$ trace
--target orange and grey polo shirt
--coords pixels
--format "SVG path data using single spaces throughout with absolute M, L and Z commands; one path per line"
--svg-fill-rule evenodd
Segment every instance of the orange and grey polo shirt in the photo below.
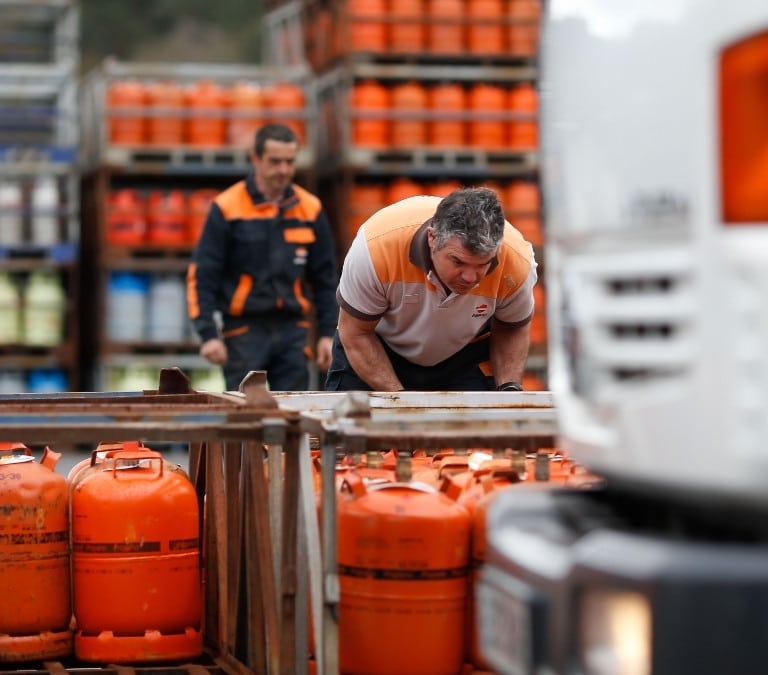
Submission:
M 394 351 L 413 363 L 425 366 L 434 365 L 453 355 L 482 334 L 492 316 L 511 325 L 523 325 L 530 321 L 534 309 L 533 287 L 537 279 L 536 264 L 532 247 L 512 225 L 507 222 L 502 244 L 489 272 L 472 291 L 466 294 L 447 293 L 432 270 L 427 240 L 427 221 L 432 217 L 441 197 L 419 196 L 405 199 L 379 210 L 361 226 L 346 255 L 337 292 L 337 303 L 358 319 L 377 321 L 376 334 Z

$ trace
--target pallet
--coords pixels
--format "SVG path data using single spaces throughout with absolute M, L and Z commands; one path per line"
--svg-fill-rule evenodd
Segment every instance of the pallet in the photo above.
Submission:
M 450 149 L 428 148 L 376 150 L 357 147 L 347 149 L 342 155 L 342 162 L 350 167 L 369 170 L 377 173 L 398 172 L 460 175 L 482 173 L 501 173 L 508 175 L 532 173 L 538 169 L 539 160 L 537 151 L 520 152 L 465 149 Z
M 7 268 L 8 263 L 27 263 L 33 261 L 38 261 L 62 265 L 72 263 L 77 260 L 79 248 L 77 242 L 62 242 L 51 245 L 22 244 L 14 245 L 0 245 L 0 266 Z

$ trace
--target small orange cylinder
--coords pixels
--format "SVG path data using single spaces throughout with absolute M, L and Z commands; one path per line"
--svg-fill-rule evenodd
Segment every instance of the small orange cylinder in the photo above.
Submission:
M 541 0 L 510 0 L 508 12 L 509 18 L 508 51 L 512 56 L 535 57 L 539 48 L 541 12 Z
M 507 104 L 507 92 L 501 85 L 483 82 L 477 82 L 470 88 L 469 97 L 469 102 L 471 110 L 471 117 L 469 121 L 468 142 L 473 147 L 491 150 L 504 150 L 506 143 L 506 129 L 507 123 L 505 119 Z
M 137 80 L 115 80 L 108 85 L 107 92 L 108 137 L 110 143 L 126 145 L 140 145 L 147 142 L 147 122 L 144 108 L 147 102 L 147 92 L 143 83 Z
M 183 472 L 168 471 L 161 454 L 143 448 L 111 453 L 93 470 L 81 472 L 72 492 L 72 528 L 74 611 L 78 629 L 75 639 L 75 655 L 86 661 L 137 662 L 160 661 L 198 656 L 202 652 L 199 550 L 199 510 L 195 488 Z
M 426 42 L 426 31 L 423 5 L 421 0 L 390 0 L 389 15 L 390 20 L 389 26 L 389 49 L 394 52 L 405 53 L 419 52 L 424 50 Z
M 506 43 L 505 39 L 506 25 L 503 20 L 505 11 L 503 0 L 470 0 L 472 20 L 467 26 L 467 43 L 468 51 L 475 54 L 494 55 L 502 55 L 505 51 Z
M 386 483 L 366 488 L 364 482 L 350 474 L 344 482 L 351 491 L 350 498 L 338 501 L 338 562 L 340 589 L 339 635 L 339 671 L 347 673 L 408 673 L 412 675 L 434 675 L 462 672 L 464 652 L 464 625 L 470 538 L 470 520 L 468 511 L 445 494 L 428 487 L 401 483 Z
M 341 10 L 344 14 L 342 19 L 345 23 L 347 29 L 342 34 L 342 49 L 357 52 L 382 52 L 387 50 L 387 27 L 385 21 L 387 10 L 386 0 L 345 0 L 346 8 Z
M 187 88 L 184 92 L 184 99 L 188 115 L 185 127 L 185 138 L 189 145 L 199 147 L 220 147 L 226 143 L 228 97 L 225 91 L 217 84 L 210 80 L 199 80 Z
M 301 143 L 305 143 L 306 137 L 305 112 L 306 98 L 303 88 L 298 84 L 289 82 L 279 81 L 271 84 L 265 90 L 265 102 L 267 109 L 267 118 L 270 123 L 281 123 L 293 129 Z
M 375 80 L 364 80 L 354 84 L 351 90 L 350 98 L 352 121 L 352 143 L 356 146 L 374 149 L 385 149 L 389 147 L 390 141 L 390 131 L 389 110 L 391 102 L 390 91 L 382 84 Z
M 349 198 L 349 222 L 342 238 L 347 244 L 351 243 L 360 226 L 364 222 L 374 213 L 386 204 L 386 186 L 379 183 L 371 184 L 356 184 L 352 186 Z
M 430 52 L 440 54 L 460 54 L 464 52 L 466 44 L 465 40 L 464 19 L 466 8 L 463 0 L 426 0 L 426 14 L 428 18 L 427 43 Z
M 427 124 L 424 114 L 428 107 L 426 89 L 420 82 L 412 81 L 394 85 L 391 92 L 393 116 L 391 127 L 391 137 L 392 145 L 396 148 L 412 148 L 425 145 Z
M 253 145 L 255 131 L 265 122 L 266 116 L 264 91 L 260 86 L 243 80 L 232 85 L 229 95 L 230 107 L 230 117 L 227 132 L 227 140 L 230 145 L 240 147 L 252 147 Z
M 412 196 L 422 195 L 426 192 L 423 185 L 411 179 L 404 177 L 400 177 L 395 179 L 391 182 L 387 191 L 387 200 L 390 204 Z
M 181 145 L 184 141 L 184 93 L 182 88 L 176 83 L 172 81 L 157 81 L 147 86 L 147 104 L 148 108 L 147 141 L 150 145 L 166 146 Z
M 539 146 L 538 127 L 538 94 L 532 83 L 522 83 L 513 87 L 509 92 L 507 105 L 514 117 L 509 124 L 508 144 L 511 150 L 534 150 Z
M 53 470 L 60 455 L 46 448 L 40 462 L 36 463 L 30 449 L 19 443 L 1 443 L 0 451 L 0 564 L 0 662 L 30 661 L 68 655 L 72 650 L 72 634 L 69 628 L 71 616 L 69 537 L 69 490 L 66 479 Z
M 443 82 L 435 85 L 428 90 L 428 101 L 430 113 L 430 119 L 428 125 L 428 143 L 432 146 L 447 148 L 462 148 L 466 142 L 465 133 L 466 129 L 463 117 L 466 113 L 466 93 L 462 84 L 450 82 Z

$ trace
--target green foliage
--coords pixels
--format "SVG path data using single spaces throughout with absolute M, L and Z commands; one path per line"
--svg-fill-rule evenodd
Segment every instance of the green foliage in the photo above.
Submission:
M 81 58 L 83 71 L 87 71 L 109 55 L 123 61 L 148 60 L 205 62 L 222 60 L 222 54 L 229 60 L 250 63 L 260 62 L 261 56 L 260 26 L 265 0 L 134 0 L 81 0 Z

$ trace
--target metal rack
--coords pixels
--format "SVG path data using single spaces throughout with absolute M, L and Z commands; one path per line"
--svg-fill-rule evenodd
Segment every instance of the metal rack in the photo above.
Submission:
M 311 604 L 307 610 L 312 616 L 317 672 L 322 675 L 335 675 L 339 672 L 338 651 L 339 632 L 338 617 L 340 590 L 336 562 L 336 501 L 335 468 L 339 457 L 396 449 L 406 460 L 416 447 L 432 453 L 450 446 L 460 452 L 469 448 L 520 449 L 529 451 L 538 447 L 553 447 L 557 430 L 554 406 L 550 392 L 517 393 L 505 395 L 494 392 L 362 392 L 309 394 L 302 392 L 273 394 L 282 409 L 300 411 L 300 460 L 297 467 L 300 498 L 298 507 L 305 530 L 306 549 L 298 554 L 307 556 Z M 320 446 L 321 470 L 321 523 L 318 529 L 309 465 L 303 458 L 309 454 L 310 445 Z M 307 638 L 299 632 L 296 637 L 298 649 L 307 644 Z

